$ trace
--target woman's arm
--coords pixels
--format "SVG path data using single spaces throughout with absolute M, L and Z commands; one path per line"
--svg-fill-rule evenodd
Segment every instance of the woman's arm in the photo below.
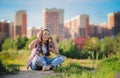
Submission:
M 52 42 L 54 46 L 50 48 L 51 51 L 56 54 L 59 54 L 59 51 L 57 46 L 55 42 L 53 40 Z
M 37 43 L 38 39 L 33 40 L 29 45 L 28 47 L 31 51 L 34 47 L 35 49 L 35 47 Z

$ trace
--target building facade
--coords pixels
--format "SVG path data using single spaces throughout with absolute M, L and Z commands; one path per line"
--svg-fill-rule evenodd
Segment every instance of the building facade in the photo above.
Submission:
M 64 10 L 63 9 L 59 9 L 54 8 L 50 9 L 44 9 L 43 12 L 43 24 L 44 28 L 50 29 L 49 30 L 52 36 L 53 35 L 58 35 L 58 36 L 61 41 L 64 37 L 64 26 L 63 28 L 64 20 Z
M 89 29 L 90 31 L 89 22 L 89 16 L 85 14 L 81 15 L 79 15 L 65 22 L 64 25 L 65 28 L 69 28 L 70 29 L 70 33 L 72 38 L 75 39 L 79 37 L 88 37 L 90 32 Z
M 108 24 L 106 23 L 102 23 L 100 26 L 102 30 L 102 37 L 109 36 L 110 34 L 109 33 Z
M 1 20 L 0 23 L 0 42 L 6 38 L 10 37 L 10 32 L 9 34 L 10 30 L 9 23 L 7 21 L 3 20 Z
M 99 26 L 94 24 L 90 24 L 90 35 L 89 33 L 90 37 L 98 37 L 98 33 L 99 27 L 98 29 Z
M 108 15 L 108 27 L 110 30 L 110 34 L 114 36 L 116 36 L 119 32 L 120 34 L 120 12 L 113 12 L 109 14 Z
M 21 37 L 26 36 L 27 32 L 26 27 L 27 29 L 27 15 L 25 10 L 19 10 L 21 11 L 17 11 L 14 18 L 14 28 L 13 26 L 14 30 L 14 38 L 18 37 L 17 36 Z

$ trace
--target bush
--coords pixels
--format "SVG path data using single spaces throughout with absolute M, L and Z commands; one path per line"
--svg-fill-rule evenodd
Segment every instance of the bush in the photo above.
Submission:
M 6 39 L 3 44 L 2 46 L 2 50 L 6 50 L 13 49 L 19 50 L 24 48 L 28 40 L 26 37 L 21 37 L 23 38 L 17 37 L 16 40 L 15 40 L 11 38 Z
M 28 39 L 27 43 L 25 44 L 24 49 L 28 50 L 29 48 L 28 47 L 31 42 L 38 37 L 35 36 L 37 35 L 33 36 L 32 38 Z
M 97 73 L 96 71 L 95 77 L 98 78 L 116 78 L 114 77 L 118 74 L 116 73 L 120 73 L 120 57 L 118 56 L 112 56 L 112 57 L 105 59 L 101 62 L 99 63 L 96 69 Z
M 101 55 L 100 46 L 101 48 L 101 43 L 99 39 L 94 37 L 92 38 L 90 38 L 85 46 L 84 50 L 87 54 L 88 52 L 88 57 L 90 57 L 92 59 L 96 59 L 103 58 L 99 55 Z
M 117 51 L 117 44 L 118 44 L 115 39 L 116 38 L 105 37 L 103 41 L 102 40 L 101 48 L 101 52 L 107 57 L 109 57 L 113 55 L 118 54 L 116 53 Z
M 1 60 L 0 61 L 0 72 L 2 72 L 6 71 L 6 70 Z
M 26 66 L 27 63 L 29 58 L 30 52 L 23 50 L 16 51 L 12 50 L 7 50 L 9 51 L 4 51 L 0 52 L 0 72 L 14 72 L 19 71 L 20 66 Z
M 16 49 L 16 45 L 14 40 L 9 38 L 5 40 L 2 46 L 2 50 L 15 49 Z
M 80 58 L 80 54 L 76 49 L 74 44 L 72 40 L 64 40 L 58 44 L 58 47 L 61 54 L 66 56 L 70 58 Z
M 23 49 L 25 46 L 28 40 L 27 37 L 17 37 L 15 41 L 17 49 L 18 50 Z

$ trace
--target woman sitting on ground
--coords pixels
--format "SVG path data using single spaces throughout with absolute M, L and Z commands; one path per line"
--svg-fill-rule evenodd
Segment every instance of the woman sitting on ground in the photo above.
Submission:
M 43 71 L 50 70 L 50 69 L 55 67 L 61 64 L 65 59 L 65 57 L 60 55 L 56 57 L 51 59 L 49 58 L 50 54 L 50 52 L 52 52 L 57 55 L 59 54 L 59 51 L 56 45 L 55 44 L 55 43 L 52 38 L 51 36 L 50 38 L 50 33 L 48 29 L 43 29 L 45 30 L 40 30 L 37 35 L 37 39 L 34 40 L 30 43 L 29 48 L 29 50 L 30 48 L 32 52 L 28 63 L 28 67 L 26 68 L 30 68 L 29 67 L 33 70 L 40 69 L 41 66 Z

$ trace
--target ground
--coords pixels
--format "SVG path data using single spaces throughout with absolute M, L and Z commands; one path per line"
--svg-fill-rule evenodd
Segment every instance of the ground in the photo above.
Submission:
M 55 71 L 44 71 L 46 72 L 40 71 L 35 71 L 31 70 L 27 70 L 25 71 L 21 71 L 15 74 L 8 74 L 1 77 L 4 78 L 44 78 L 46 76 L 51 76 L 57 74 L 53 72 Z
M 46 76 L 50 76 L 58 74 L 53 71 L 54 70 L 47 71 L 43 71 L 37 70 L 33 71 L 35 70 L 26 70 L 26 68 L 24 67 L 20 69 L 22 70 L 17 73 L 11 74 L 6 74 L 1 77 L 4 78 L 44 78 Z
M 26 67 L 21 67 L 19 72 L 15 74 L 11 74 L 3 75 L 2 78 L 44 78 L 46 76 L 50 76 L 58 74 L 53 71 L 52 70 L 48 71 L 44 71 L 36 70 L 38 71 L 30 70 L 26 70 Z M 77 59 L 73 59 L 71 60 L 70 58 L 70 61 L 74 63 L 79 62 L 80 62 L 82 66 L 90 66 L 91 68 L 91 61 L 90 60 L 82 59 L 78 61 Z M 60 74 L 60 73 L 59 72 L 59 74 Z

